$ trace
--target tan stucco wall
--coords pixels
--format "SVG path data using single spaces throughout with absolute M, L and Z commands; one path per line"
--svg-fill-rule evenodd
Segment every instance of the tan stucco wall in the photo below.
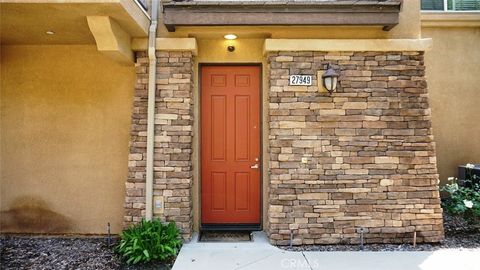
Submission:
M 127 176 L 128 148 L 131 110 L 135 78 L 134 67 L 121 66 L 98 52 L 95 46 L 86 45 L 68 46 L 3 46 L 1 54 L 1 218 L 3 231 L 74 233 L 105 233 L 107 221 L 111 223 L 113 232 L 120 232 L 122 224 L 125 180 Z
M 1 207 L 2 212 L 2 221 L 12 221 L 17 212 L 17 207 L 28 211 L 26 217 L 49 216 L 58 220 L 58 226 L 54 231 L 82 233 L 104 233 L 106 222 L 111 221 L 114 233 L 120 230 L 123 215 L 124 185 L 127 173 L 128 138 L 130 115 L 135 78 L 133 67 L 123 67 L 97 52 L 95 46 L 11 46 L 2 48 L 2 75 L 1 103 L 2 107 L 1 140 Z M 419 1 L 405 1 L 400 17 L 400 24 L 387 33 L 378 27 L 188 27 L 180 28 L 174 33 L 168 33 L 161 24 L 158 33 L 159 37 L 196 37 L 198 44 L 196 63 L 263 63 L 264 126 L 263 131 L 263 175 L 266 180 L 268 168 L 266 142 L 268 138 L 267 113 L 268 79 L 263 48 L 264 38 L 327 38 L 331 39 L 380 38 L 418 38 L 420 34 Z M 200 213 L 199 205 L 199 152 L 194 150 L 194 222 L 197 230 Z M 194 149 L 198 149 L 199 135 L 198 117 L 199 111 L 198 70 L 195 66 L 195 114 Z M 231 42 L 238 49 L 233 53 L 228 53 L 223 35 L 232 32 L 238 34 L 239 39 Z M 40 220 L 32 230 L 38 232 L 49 228 L 42 228 L 44 221 Z M 264 206 L 267 205 L 267 186 L 264 180 Z M 94 41 L 90 37 L 88 43 Z
M 466 163 L 480 163 L 480 125 L 478 124 L 480 113 L 480 51 L 479 47 L 480 41 L 480 27 L 423 27 L 421 36 L 433 39 L 433 50 L 426 52 L 425 58 L 426 72 L 432 112 L 433 131 L 437 148 L 437 160 L 441 183 L 446 183 L 449 176 L 457 176 L 457 166 Z

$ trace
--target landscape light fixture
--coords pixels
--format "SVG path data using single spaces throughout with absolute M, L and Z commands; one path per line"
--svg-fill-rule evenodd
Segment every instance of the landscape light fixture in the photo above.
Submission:
M 237 36 L 234 34 L 228 34 L 224 35 L 224 38 L 228 40 L 233 40 L 237 39 Z

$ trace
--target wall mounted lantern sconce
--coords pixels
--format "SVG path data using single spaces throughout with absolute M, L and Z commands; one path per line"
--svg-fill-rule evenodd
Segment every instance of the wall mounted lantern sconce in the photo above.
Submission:
M 330 94 L 336 90 L 338 81 L 339 74 L 332 68 L 330 64 L 327 65 L 327 69 L 326 71 L 322 76 L 323 85 L 325 88 Z

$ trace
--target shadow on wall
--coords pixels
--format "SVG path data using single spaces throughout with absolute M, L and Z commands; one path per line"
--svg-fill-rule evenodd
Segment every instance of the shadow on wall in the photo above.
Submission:
M 22 196 L 15 199 L 9 209 L 0 212 L 0 232 L 21 233 L 61 233 L 68 232 L 72 226 L 70 219 L 61 214 L 58 213 L 51 210 L 45 201 L 39 198 L 28 196 Z

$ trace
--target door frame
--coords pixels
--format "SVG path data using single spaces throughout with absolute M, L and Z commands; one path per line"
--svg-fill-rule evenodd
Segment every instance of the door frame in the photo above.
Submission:
M 222 62 L 220 63 L 198 63 L 198 102 L 199 106 L 198 119 L 198 167 L 199 165 L 198 174 L 199 181 L 198 182 L 198 195 L 199 213 L 198 217 L 199 221 L 199 230 L 202 231 L 214 230 L 231 231 L 239 231 L 243 230 L 250 231 L 261 231 L 263 227 L 263 223 L 264 205 L 263 201 L 264 197 L 264 191 L 263 184 L 264 186 L 263 171 L 264 167 L 263 160 L 264 141 L 263 122 L 263 111 L 264 107 L 263 90 L 263 64 L 256 62 L 236 63 Z M 260 189 L 260 222 L 257 224 L 203 224 L 202 221 L 202 149 L 201 145 L 202 139 L 202 80 L 202 69 L 209 66 L 225 67 L 232 66 L 246 66 L 259 67 L 259 98 L 260 104 L 259 113 L 260 151 L 259 155 L 260 165 L 259 163 L 260 177 L 259 181 Z

